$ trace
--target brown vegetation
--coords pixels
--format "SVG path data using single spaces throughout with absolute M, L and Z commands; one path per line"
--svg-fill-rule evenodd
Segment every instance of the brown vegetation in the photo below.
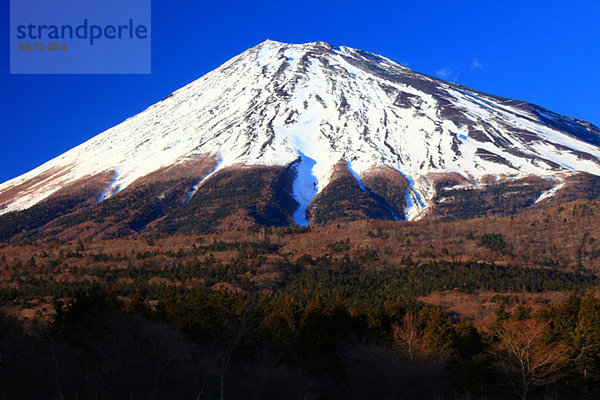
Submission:
M 550 330 L 550 322 L 541 322 L 534 320 L 509 320 L 503 322 L 501 326 L 496 329 L 495 335 L 498 341 L 491 346 L 490 352 L 495 360 L 495 364 L 507 379 L 515 394 L 524 400 L 533 389 L 555 383 L 561 376 L 561 371 L 568 359 L 565 342 L 548 343 L 547 336 Z

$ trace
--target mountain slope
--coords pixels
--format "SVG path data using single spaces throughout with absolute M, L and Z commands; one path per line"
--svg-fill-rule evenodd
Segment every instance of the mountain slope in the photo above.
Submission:
M 323 222 L 335 219 L 318 207 L 325 197 L 330 182 L 352 189 L 330 211 L 353 218 L 374 218 L 415 219 L 434 214 L 439 200 L 452 201 L 452 196 L 441 196 L 441 191 L 449 187 L 481 191 L 499 181 L 515 181 L 520 188 L 531 184 L 531 176 L 541 178 L 523 208 L 552 197 L 579 173 L 600 176 L 600 130 L 591 124 L 559 115 L 528 103 L 493 96 L 417 73 L 386 58 L 360 50 L 323 43 L 291 44 L 266 41 L 234 58 L 151 107 L 26 174 L 0 185 L 0 227 L 7 217 L 21 219 L 32 206 L 50 202 L 67 187 L 79 188 L 84 180 L 104 188 L 88 192 L 96 200 L 75 204 L 67 210 L 45 207 L 47 217 L 18 229 L 25 231 L 42 227 L 51 219 L 84 207 L 93 209 L 111 198 L 117 199 L 145 183 L 147 177 L 165 169 L 184 171 L 190 163 L 200 165 L 181 182 L 181 193 L 169 212 L 157 211 L 140 220 L 134 230 L 163 225 L 188 214 L 189 218 L 205 218 L 210 213 L 202 206 L 197 213 L 184 211 L 208 200 L 194 198 L 205 195 L 209 181 L 256 166 L 280 169 L 270 174 L 273 187 L 255 193 L 277 193 L 276 217 L 254 215 L 248 198 L 241 213 L 232 206 L 226 214 L 239 214 L 237 219 L 272 224 Z M 160 202 L 164 189 L 145 191 L 150 209 Z M 387 188 L 383 194 L 364 183 L 377 180 L 379 189 Z M 162 174 L 159 181 L 175 181 L 175 175 Z M 213 198 L 210 203 L 217 208 L 223 198 Z M 363 211 L 347 212 L 339 207 Z M 209 227 L 222 226 L 211 221 Z

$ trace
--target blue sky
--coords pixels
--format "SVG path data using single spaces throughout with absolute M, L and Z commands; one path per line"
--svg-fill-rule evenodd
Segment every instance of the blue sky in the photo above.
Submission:
M 600 0 L 553 1 L 469 1 L 331 1 L 327 2 L 286 0 L 272 1 L 152 0 L 152 73 L 148 75 L 9 75 L 8 1 L 1 1 L 4 15 L 1 44 L 0 99 L 0 183 L 24 173 L 135 114 L 218 66 L 234 56 L 266 39 L 297 43 L 319 40 L 375 52 L 405 64 L 415 71 L 454 81 L 481 91 L 535 103 L 559 113 L 600 124 Z

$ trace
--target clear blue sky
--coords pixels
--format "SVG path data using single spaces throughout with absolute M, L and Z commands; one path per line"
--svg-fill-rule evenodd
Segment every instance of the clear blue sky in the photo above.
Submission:
M 600 124 L 600 0 L 547 1 L 469 1 L 334 1 L 324 2 L 310 1 L 152 0 L 152 75 L 9 75 L 8 29 L 9 1 L 1 1 L 4 14 L 1 44 L 0 99 L 0 183 L 21 174 L 79 144 L 142 110 L 245 50 L 267 39 L 297 43 L 321 40 L 375 52 L 406 64 L 415 71 L 451 80 L 485 92 L 535 103 L 559 113 Z

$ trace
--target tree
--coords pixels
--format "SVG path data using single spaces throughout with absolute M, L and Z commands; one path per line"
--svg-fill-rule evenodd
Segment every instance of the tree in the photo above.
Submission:
M 234 316 L 224 328 L 224 355 L 219 373 L 220 389 L 220 400 L 225 400 L 226 377 L 231 361 L 233 354 L 239 346 L 243 345 L 244 343 L 257 334 L 260 317 L 255 311 L 253 306 L 249 305 L 240 316 Z
M 494 364 L 498 370 L 505 375 L 514 393 L 524 400 L 532 390 L 555 382 L 561 377 L 561 370 L 567 359 L 565 342 L 546 343 L 546 336 L 549 330 L 550 322 L 541 322 L 531 319 L 526 321 L 516 320 L 509 320 L 504 322 L 495 333 L 498 341 L 493 344 L 490 351 L 495 360 Z
M 455 340 L 453 348 L 453 352 L 447 363 L 447 378 L 456 390 L 467 398 L 484 398 L 487 390 L 487 382 L 489 381 L 490 365 L 489 355 L 484 353 L 484 343 L 481 335 L 471 322 L 461 321 L 453 326 L 455 333 Z
M 79 238 L 75 247 L 75 251 L 78 252 L 84 251 L 85 249 L 85 247 L 83 243 Z
M 423 322 L 420 316 L 417 313 L 409 312 L 404 315 L 402 323 L 400 326 L 396 324 L 392 325 L 392 339 L 395 345 L 400 348 L 410 361 L 414 361 L 417 355 L 417 352 L 422 351 L 422 328 Z
M 510 314 L 506 311 L 506 307 L 504 303 L 501 303 L 497 308 L 495 312 L 496 319 L 496 323 L 499 324 L 506 320 L 510 317 Z
M 432 355 L 440 359 L 445 359 L 450 356 L 453 348 L 455 337 L 451 322 L 445 312 L 441 308 L 438 307 L 432 308 L 425 313 L 425 327 L 423 337 L 423 341 L 424 345 Z
M 583 379 L 584 390 L 588 390 L 590 385 L 596 385 L 600 380 L 600 301 L 591 290 L 580 302 L 580 308 L 572 337 L 574 352 L 574 360 L 575 367 Z
M 552 326 L 553 333 L 555 338 L 566 341 L 569 345 L 573 345 L 574 335 L 574 331 L 578 321 L 578 316 L 581 305 L 581 299 L 576 293 L 571 293 L 564 303 L 556 306 L 551 310 Z

